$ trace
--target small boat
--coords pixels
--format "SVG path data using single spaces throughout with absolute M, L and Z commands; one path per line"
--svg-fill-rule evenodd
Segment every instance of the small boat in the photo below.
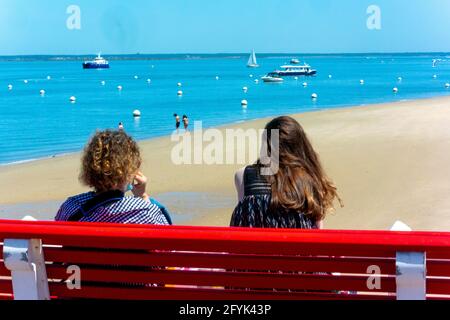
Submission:
M 255 51 L 253 50 L 249 58 L 247 65 L 247 67 L 252 68 L 258 68 L 259 66 L 257 62 Z
M 273 73 L 279 74 L 277 75 L 279 76 L 312 76 L 317 74 L 317 71 L 311 68 L 312 67 L 307 64 L 303 64 L 305 65 L 293 66 L 295 65 L 290 65 L 280 66 L 281 70 L 278 70 Z
M 300 60 L 295 58 L 293 59 L 292 59 L 290 63 L 292 64 L 296 64 L 294 65 L 299 64 L 300 64 Z
M 85 61 L 83 64 L 83 68 L 86 69 L 108 69 L 109 67 L 109 62 L 98 54 L 98 56 L 93 60 L 89 61 Z
M 280 83 L 284 81 L 284 79 L 280 77 L 277 73 L 273 72 L 272 72 L 261 78 L 264 82 L 269 83 Z

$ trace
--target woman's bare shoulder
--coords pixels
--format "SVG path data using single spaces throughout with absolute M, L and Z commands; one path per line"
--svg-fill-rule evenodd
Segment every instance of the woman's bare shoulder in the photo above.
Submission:
M 242 182 L 243 184 L 243 180 L 246 167 L 244 167 L 236 171 L 235 176 L 235 181 L 238 182 Z

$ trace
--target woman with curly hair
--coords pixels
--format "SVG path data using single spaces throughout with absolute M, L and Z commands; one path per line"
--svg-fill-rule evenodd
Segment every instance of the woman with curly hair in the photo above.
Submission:
M 147 179 L 140 171 L 142 161 L 139 148 L 136 142 L 122 130 L 117 131 L 105 130 L 95 134 L 85 148 L 82 158 L 80 181 L 87 186 L 93 189 L 93 191 L 68 198 L 60 208 L 55 219 L 59 221 L 96 222 L 133 224 L 147 224 L 166 225 L 171 224 L 171 219 L 165 208 L 154 200 L 150 199 L 146 191 Z M 124 196 L 127 191 L 132 191 L 133 197 Z
M 272 120 L 267 124 L 265 137 L 267 149 L 264 155 L 269 156 L 277 154 L 278 161 L 271 158 L 270 162 L 276 161 L 277 170 L 270 175 L 262 174 L 269 166 L 274 167 L 272 163 L 264 165 L 260 161 L 237 172 L 235 177 L 235 181 L 239 202 L 232 216 L 231 226 L 238 227 L 275 228 L 322 229 L 325 216 L 334 209 L 333 203 L 337 198 L 342 205 L 334 184 L 326 175 L 319 160 L 319 156 L 314 150 L 301 125 L 291 117 L 284 116 Z M 271 139 L 273 132 L 277 132 L 278 139 Z

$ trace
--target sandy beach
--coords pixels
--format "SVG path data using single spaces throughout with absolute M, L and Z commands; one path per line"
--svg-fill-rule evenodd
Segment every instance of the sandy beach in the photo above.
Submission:
M 328 174 L 335 182 L 345 206 L 326 218 L 325 227 L 329 229 L 387 229 L 397 220 L 401 220 L 416 230 L 433 230 L 448 231 L 450 227 L 450 113 L 450 97 L 437 98 L 321 111 L 293 115 L 304 127 L 318 153 Z M 164 203 L 175 216 L 175 221 L 181 224 L 227 226 L 237 200 L 234 188 L 234 172 L 244 165 L 174 165 L 171 160 L 171 151 L 175 143 L 167 137 L 140 142 L 144 160 L 143 171 L 150 178 L 149 191 L 152 196 Z M 0 218 L 14 219 L 21 218 L 28 209 L 40 219 L 52 219 L 59 204 L 68 197 L 89 190 L 78 182 L 80 162 L 80 153 L 17 165 L 0 167 Z M 227 128 L 263 128 L 268 118 L 218 128 L 223 131 Z

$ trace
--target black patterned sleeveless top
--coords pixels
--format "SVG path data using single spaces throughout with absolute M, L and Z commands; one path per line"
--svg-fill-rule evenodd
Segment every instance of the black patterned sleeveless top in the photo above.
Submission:
M 275 212 L 270 211 L 271 195 L 271 187 L 264 176 L 260 175 L 260 170 L 256 165 L 247 167 L 244 172 L 244 186 L 245 190 L 244 197 L 238 204 L 233 213 L 230 225 L 234 227 L 272 228 L 285 228 L 308 229 L 312 229 L 316 228 L 316 221 L 307 216 L 303 212 L 298 212 L 282 210 Z

